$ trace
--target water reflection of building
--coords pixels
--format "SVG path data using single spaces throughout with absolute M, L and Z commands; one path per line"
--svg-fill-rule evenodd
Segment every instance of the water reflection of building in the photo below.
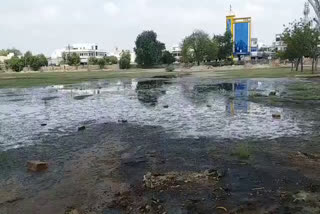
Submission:
M 232 94 L 230 98 L 226 100 L 226 111 L 231 114 L 234 115 L 239 112 L 242 112 L 247 113 L 249 110 L 249 104 L 248 100 L 249 94 L 249 81 L 245 80 L 244 81 L 240 81 L 238 82 L 232 83 L 233 87 L 232 88 Z

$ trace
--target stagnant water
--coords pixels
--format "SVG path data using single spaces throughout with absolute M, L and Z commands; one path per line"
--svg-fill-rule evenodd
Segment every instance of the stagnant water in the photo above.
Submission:
M 199 79 L 186 77 L 175 79 L 158 78 L 118 81 L 97 81 L 65 86 L 38 87 L 23 89 L 0 89 L 0 151 L 39 143 L 48 135 L 62 135 L 76 131 L 79 126 L 88 125 L 95 123 L 114 122 L 126 120 L 130 123 L 142 125 L 160 125 L 174 137 L 187 137 L 214 136 L 218 138 L 275 138 L 285 136 L 294 136 L 308 133 L 312 131 L 314 111 L 309 113 L 304 110 L 272 107 L 248 101 L 249 94 L 258 92 L 267 95 L 272 91 L 284 92 L 286 84 L 290 84 L 289 80 L 282 79 L 240 80 L 226 82 L 212 79 Z M 281 120 L 272 118 L 273 113 L 278 113 L 282 116 Z

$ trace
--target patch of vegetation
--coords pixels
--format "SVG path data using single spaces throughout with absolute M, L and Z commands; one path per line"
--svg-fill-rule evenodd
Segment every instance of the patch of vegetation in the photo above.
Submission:
M 87 72 L 89 71 L 67 72 L 59 72 L 25 73 L 0 73 L 0 88 L 24 88 L 36 86 L 58 85 L 62 84 L 64 85 L 77 83 L 82 82 L 99 80 L 108 79 L 141 78 L 149 78 L 155 76 L 162 76 L 167 75 L 167 72 L 163 71 L 136 69 L 131 69 L 128 71 L 119 72 L 117 71 L 95 71 Z M 179 73 L 172 72 L 173 76 L 174 75 Z
M 175 69 L 176 68 L 172 65 L 170 65 L 166 67 L 166 72 L 173 72 Z
M 8 154 L 4 152 L 1 152 L 0 155 L 0 165 L 3 164 L 8 163 L 9 159 Z
M 251 149 L 248 144 L 246 144 L 242 143 L 244 144 L 239 144 L 234 150 L 232 153 L 232 155 L 238 157 L 240 159 L 249 159 L 251 157 L 252 153 Z

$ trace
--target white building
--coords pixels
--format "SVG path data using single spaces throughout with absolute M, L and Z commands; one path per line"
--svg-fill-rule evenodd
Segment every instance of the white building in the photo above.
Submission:
M 79 55 L 81 60 L 81 64 L 87 64 L 89 59 L 89 58 L 93 57 L 98 58 L 102 58 L 108 56 L 108 55 L 107 51 L 101 49 L 100 50 L 98 45 L 93 43 L 92 44 L 88 43 L 83 43 L 85 44 L 77 44 L 69 45 L 63 49 L 59 49 L 55 50 L 51 56 L 51 59 L 50 64 L 53 65 L 59 65 L 62 60 L 63 54 L 69 55 L 75 53 Z
M 176 58 L 177 61 L 180 61 L 182 54 L 181 52 L 183 51 L 181 50 L 180 46 L 176 45 L 172 47 L 171 51 L 170 51 L 172 55 Z
M 282 35 L 280 34 L 276 34 L 275 42 L 273 44 L 273 48 L 274 48 L 276 52 L 281 51 L 285 51 L 287 47 L 287 46 L 283 40 L 282 39 Z
M 6 56 L 0 56 L 0 63 L 3 63 L 7 60 L 11 59 L 14 55 L 14 53 L 10 53 Z
M 115 47 L 115 49 L 108 55 L 110 56 L 114 56 L 119 60 L 120 60 L 122 52 L 126 50 L 121 50 L 117 47 Z M 134 51 L 130 51 L 131 59 L 131 64 L 135 64 L 136 55 Z

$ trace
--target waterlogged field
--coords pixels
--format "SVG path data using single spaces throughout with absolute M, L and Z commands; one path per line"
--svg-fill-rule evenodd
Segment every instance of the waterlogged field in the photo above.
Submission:
M 259 213 L 316 213 L 320 211 L 320 184 L 319 179 L 320 149 L 319 145 L 320 112 L 317 81 L 281 78 L 275 79 L 238 79 L 218 80 L 213 77 L 202 77 L 187 76 L 176 78 L 172 76 L 158 76 L 151 78 L 128 79 L 89 82 L 66 85 L 26 88 L 0 88 L 0 213 L 69 213 L 73 210 L 83 213 Z M 40 160 L 49 162 L 49 170 L 41 173 L 27 173 L 25 165 L 28 160 Z
M 317 122 L 316 111 L 305 112 L 305 109 L 296 109 L 273 107 L 249 101 L 250 97 L 258 93 L 267 96 L 272 92 L 282 93 L 285 89 L 285 85 L 291 82 L 283 79 L 273 80 L 262 79 L 250 80 L 241 80 L 221 81 L 190 78 L 172 79 L 151 78 L 149 79 L 136 80 L 88 82 L 69 86 L 52 86 L 40 88 L 14 89 L 1 89 L 0 94 L 0 123 L 1 137 L 0 148 L 3 150 L 40 143 L 48 135 L 63 135 L 76 130 L 79 126 L 109 122 L 117 122 L 121 120 L 126 120 L 132 124 L 161 126 L 174 137 L 189 137 L 214 136 L 220 138 L 235 139 L 243 139 L 252 137 L 269 139 L 286 136 L 296 136 L 310 133 L 313 123 Z M 281 114 L 281 120 L 272 118 L 272 114 Z

